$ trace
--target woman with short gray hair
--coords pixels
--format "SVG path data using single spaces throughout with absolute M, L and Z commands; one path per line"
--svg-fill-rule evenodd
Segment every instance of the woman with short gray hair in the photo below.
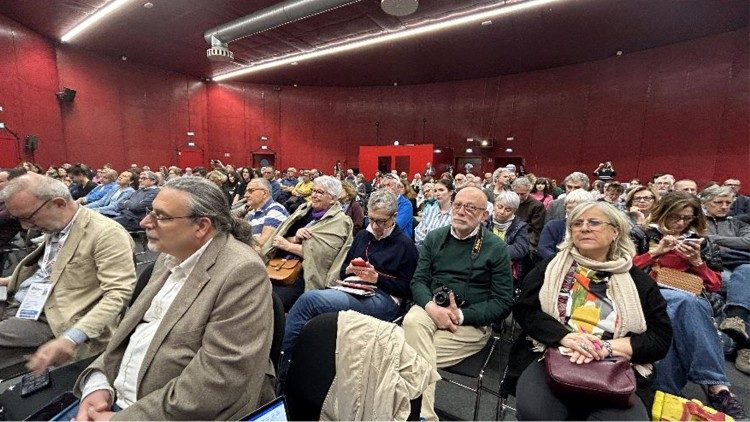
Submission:
M 514 282 L 518 283 L 522 278 L 524 274 L 523 267 L 523 260 L 529 254 L 530 246 L 529 248 L 528 225 L 524 221 L 514 215 L 520 204 L 520 198 L 515 192 L 509 191 L 502 191 L 495 195 L 494 211 L 492 217 L 492 224 L 491 229 L 493 233 L 505 241 L 509 258 L 511 261 L 511 271 Z
M 289 286 L 274 285 L 273 289 L 280 297 L 287 312 L 304 291 L 325 288 L 329 281 L 336 279 L 353 238 L 353 222 L 342 209 L 339 200 L 342 190 L 341 182 L 330 176 L 321 176 L 314 179 L 309 202 L 302 203 L 288 219 L 283 222 L 261 248 L 261 254 L 268 259 L 285 257 L 300 259 L 302 263 L 302 271 L 294 284 Z

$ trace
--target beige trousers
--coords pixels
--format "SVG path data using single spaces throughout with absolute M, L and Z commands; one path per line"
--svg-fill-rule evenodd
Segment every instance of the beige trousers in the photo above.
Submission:
M 422 307 L 414 304 L 405 317 L 402 325 L 405 332 L 406 342 L 412 347 L 435 368 L 442 368 L 454 365 L 466 358 L 480 351 L 486 344 L 491 334 L 491 327 L 460 326 L 455 333 L 445 330 L 439 330 L 433 321 Z M 434 409 L 435 383 L 431 383 L 422 395 L 421 416 L 428 420 L 438 420 Z

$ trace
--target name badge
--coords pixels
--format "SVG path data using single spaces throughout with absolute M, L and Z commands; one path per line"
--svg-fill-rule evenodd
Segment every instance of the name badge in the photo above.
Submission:
M 0 286 L 0 301 L 7 301 L 7 286 Z
M 38 319 L 42 312 L 45 304 L 51 292 L 53 287 L 51 283 L 33 283 L 30 287 L 16 314 L 17 318 L 33 320 L 38 320 Z

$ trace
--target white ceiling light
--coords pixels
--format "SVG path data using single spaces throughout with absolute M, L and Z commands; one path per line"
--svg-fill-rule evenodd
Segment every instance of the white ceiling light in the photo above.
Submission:
M 393 143 L 394 146 L 398 146 L 400 144 L 398 140 L 395 140 Z
M 510 153 L 514 152 L 513 151 L 513 149 L 511 148 L 506 148 L 505 152 Z
M 440 149 L 434 149 L 434 153 L 442 153 L 442 150 Z
M 467 151 L 465 152 L 469 154 L 473 153 L 473 150 L 471 148 L 467 148 L 465 151 Z
M 381 9 L 385 12 L 391 15 L 396 16 L 405 16 L 409 15 L 413 13 L 417 10 L 418 6 L 418 0 L 381 0 Z
M 130 0 L 113 0 L 105 6 L 98 10 L 61 37 L 61 42 L 68 42 L 85 30 L 91 27 L 108 15 L 122 6 Z
M 524 2 L 509 5 L 505 2 L 498 2 L 497 7 L 488 10 L 484 8 L 469 14 L 454 14 L 444 20 L 407 28 L 399 31 L 379 35 L 367 38 L 356 38 L 320 48 L 315 51 L 256 62 L 247 67 L 213 77 L 213 80 L 217 82 L 285 65 L 296 61 L 307 60 L 380 44 L 394 42 L 399 40 L 473 23 L 492 19 L 501 16 L 564 0 L 529 0 Z

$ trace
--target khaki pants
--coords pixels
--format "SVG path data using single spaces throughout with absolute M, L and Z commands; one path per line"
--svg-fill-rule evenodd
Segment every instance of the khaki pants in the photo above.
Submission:
M 491 334 L 491 327 L 460 326 L 455 333 L 445 330 L 439 330 L 427 313 L 422 307 L 415 305 L 409 311 L 404 318 L 403 325 L 405 332 L 406 342 L 412 347 L 435 368 L 441 368 L 451 366 L 480 351 L 486 344 Z M 434 410 L 435 382 L 427 387 L 422 396 L 421 416 L 428 420 L 437 420 L 437 416 Z

